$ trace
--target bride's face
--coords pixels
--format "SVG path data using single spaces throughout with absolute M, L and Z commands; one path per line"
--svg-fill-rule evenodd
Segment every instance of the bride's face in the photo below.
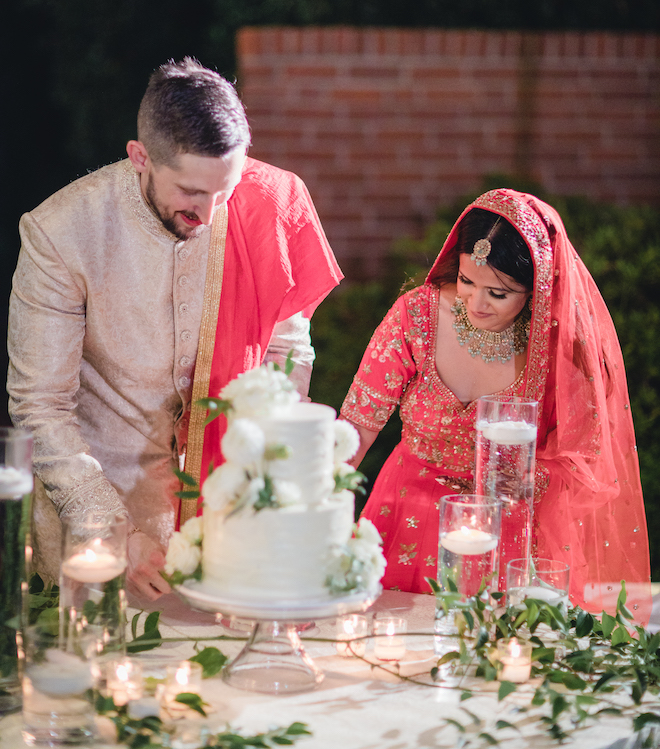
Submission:
M 470 321 L 475 327 L 493 332 L 500 332 L 512 325 L 532 293 L 508 275 L 501 273 L 496 274 L 489 265 L 477 265 L 468 254 L 460 254 L 459 269 L 457 280 L 457 292 L 464 302 Z

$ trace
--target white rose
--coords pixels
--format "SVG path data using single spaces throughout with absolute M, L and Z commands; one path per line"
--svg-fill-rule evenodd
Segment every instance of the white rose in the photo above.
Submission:
M 179 532 L 175 532 L 171 537 L 166 555 L 165 571 L 167 575 L 171 575 L 177 570 L 186 575 L 194 573 L 201 559 L 201 550 L 199 546 L 192 544 Z
M 302 499 L 301 491 L 298 485 L 293 482 L 279 479 L 275 479 L 273 482 L 273 486 L 275 498 L 279 506 L 284 507 L 296 505 L 301 503 Z
M 376 527 L 373 522 L 363 517 L 358 521 L 356 535 L 358 538 L 377 546 L 382 545 L 383 541 Z
M 233 413 L 235 417 L 268 417 L 281 408 L 298 401 L 300 397 L 293 384 L 283 372 L 275 369 L 272 363 L 241 374 L 221 391 L 220 397 L 232 402 Z
M 355 472 L 356 469 L 348 463 L 342 462 L 335 465 L 335 475 L 342 478 Z
M 354 502 L 354 496 L 353 492 L 347 489 L 340 490 L 342 491 L 332 493 L 330 499 L 333 501 L 338 503 L 347 502 Z
M 201 542 L 203 533 L 203 525 L 201 517 L 192 517 L 181 527 L 181 533 L 188 542 L 192 544 L 198 544 Z
M 265 488 L 265 482 L 263 478 L 257 477 L 250 480 L 241 497 L 240 502 L 241 505 L 253 506 L 257 501 L 259 497 L 259 493 Z
M 214 471 L 205 481 L 201 490 L 206 505 L 213 510 L 220 510 L 237 496 L 242 493 L 247 482 L 246 474 L 243 467 L 230 462 L 226 462 Z
M 236 418 L 230 423 L 226 432 L 221 441 L 222 452 L 226 460 L 244 466 L 253 464 L 262 459 L 265 447 L 265 436 L 263 430 L 251 420 L 243 418 Z
M 357 452 L 360 445 L 360 440 L 359 433 L 351 423 L 341 419 L 337 419 L 334 423 L 335 440 L 334 455 L 334 459 L 336 463 L 345 463 L 353 457 Z

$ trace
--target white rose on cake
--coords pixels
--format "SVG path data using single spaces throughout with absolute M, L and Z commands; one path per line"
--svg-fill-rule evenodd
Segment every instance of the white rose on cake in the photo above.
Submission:
M 181 533 L 189 543 L 198 545 L 202 542 L 203 526 L 203 522 L 201 517 L 192 517 L 181 527 Z
M 265 418 L 275 414 L 277 410 L 288 406 L 299 401 L 300 397 L 293 384 L 283 371 L 275 369 L 273 363 L 251 370 L 240 375 L 223 388 L 220 394 L 221 398 L 231 402 L 233 417 Z
M 293 482 L 276 478 L 273 482 L 273 489 L 275 501 L 279 507 L 289 507 L 301 504 L 302 500 L 302 495 L 299 486 Z
M 205 503 L 211 510 L 219 510 L 234 500 L 245 491 L 247 484 L 247 478 L 245 470 L 242 466 L 226 462 L 212 472 L 203 484 L 201 492 Z
M 252 420 L 245 418 L 236 418 L 231 420 L 226 432 L 222 438 L 221 443 L 222 450 L 225 460 L 243 466 L 253 465 L 263 458 L 265 447 L 265 436 L 263 430 Z
M 360 443 L 360 439 L 359 434 L 353 425 L 343 419 L 339 419 L 334 422 L 335 443 L 334 450 L 334 459 L 336 464 L 346 463 L 357 453 Z
M 197 568 L 201 560 L 201 550 L 198 545 L 190 543 L 181 532 L 176 532 L 171 536 L 166 556 L 166 562 L 164 568 L 166 575 L 173 575 L 177 570 L 184 575 L 192 575 Z

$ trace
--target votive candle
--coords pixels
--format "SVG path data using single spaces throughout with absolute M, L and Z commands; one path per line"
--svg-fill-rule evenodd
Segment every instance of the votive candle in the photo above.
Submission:
M 337 621 L 337 639 L 339 640 L 336 645 L 337 654 L 343 657 L 364 656 L 366 649 L 366 641 L 358 638 L 366 638 L 368 627 L 367 617 L 354 614 L 340 617 Z
M 531 672 L 531 664 L 532 644 L 527 642 L 521 641 L 514 637 L 502 639 L 498 641 L 498 651 L 499 657 L 502 667 L 498 674 L 499 681 L 507 681 L 515 683 L 523 683 L 529 680 Z
M 107 687 L 109 692 L 113 699 L 114 703 L 118 706 L 126 705 L 129 701 L 141 699 L 143 691 L 142 667 L 138 661 L 128 658 L 113 660 L 108 663 L 107 682 Z
M 177 695 L 183 693 L 189 693 L 200 694 L 203 670 L 200 663 L 189 661 L 183 661 L 177 665 L 167 666 L 167 675 L 165 683 L 163 687 L 161 699 L 161 706 L 165 707 L 169 710 L 186 710 L 188 706 L 176 702 Z
M 405 618 L 399 617 L 377 617 L 374 622 L 374 635 L 376 635 L 374 643 L 374 654 L 377 659 L 383 661 L 397 661 L 402 659 L 406 652 L 405 635 L 407 628 L 407 623 Z

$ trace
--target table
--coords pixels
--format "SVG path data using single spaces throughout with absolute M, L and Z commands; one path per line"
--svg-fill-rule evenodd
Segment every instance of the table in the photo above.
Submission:
M 325 673 L 325 679 L 315 691 L 297 694 L 273 696 L 233 689 L 217 678 L 204 681 L 203 698 L 214 707 L 210 718 L 221 730 L 226 722 L 236 729 L 258 732 L 297 721 L 306 722 L 313 734 L 296 743 L 303 749 L 418 749 L 456 746 L 456 729 L 445 725 L 444 718 L 453 718 L 465 724 L 470 722 L 462 707 L 487 721 L 491 731 L 497 718 L 515 722 L 521 718 L 516 712 L 517 705 L 527 704 L 532 687 L 528 686 L 526 700 L 515 693 L 500 703 L 492 693 L 481 693 L 460 704 L 458 690 L 411 684 L 369 668 L 363 661 L 337 656 L 334 644 L 306 640 L 306 649 Z M 434 610 L 433 596 L 385 591 L 366 614 L 387 611 L 406 617 L 409 631 L 422 634 L 408 636 L 408 653 L 402 664 L 403 674 L 427 673 L 434 664 L 432 630 Z M 161 612 L 161 634 L 165 637 L 208 637 L 226 633 L 212 615 L 192 611 L 175 595 L 160 598 L 156 606 Z M 637 746 L 628 721 L 610 716 L 578 734 L 565 746 L 583 749 L 632 749 Z M 556 745 L 533 724 L 524 728 L 522 737 L 510 730 L 496 733 L 505 749 L 541 749 Z M 21 715 L 15 714 L 0 720 L 0 749 L 18 749 L 25 746 L 20 735 Z M 186 643 L 164 643 L 156 650 L 142 654 L 143 660 L 169 658 L 176 662 L 193 654 L 192 644 Z M 335 637 L 334 619 L 318 623 L 305 637 Z M 237 655 L 241 642 L 211 643 L 230 656 Z M 372 643 L 367 650 L 367 657 L 374 657 Z

